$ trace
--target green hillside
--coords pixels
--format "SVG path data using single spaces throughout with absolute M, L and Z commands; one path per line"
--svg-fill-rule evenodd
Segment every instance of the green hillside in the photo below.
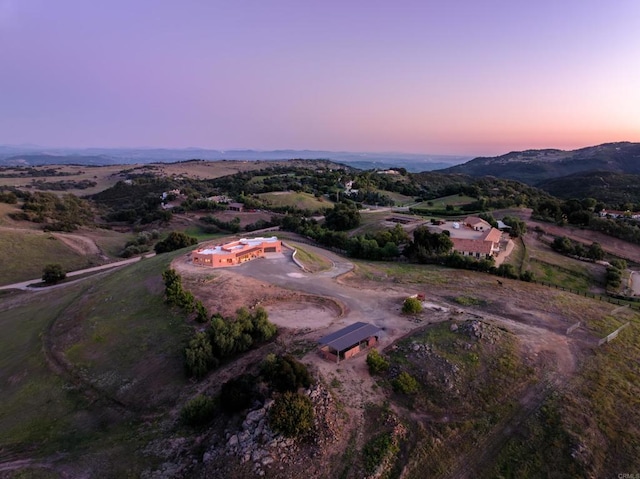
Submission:
M 15 230 L 3 230 L 0 236 L 0 284 L 4 285 L 34 279 L 41 278 L 44 266 L 50 263 L 59 263 L 66 272 L 90 266 L 88 258 L 71 249 L 51 234 L 25 230 L 21 231 Z
M 0 368 L 3 394 L 0 398 L 0 450 L 5 461 L 27 451 L 36 459 L 52 453 L 73 455 L 77 464 L 103 463 L 113 476 L 128 477 L 154 461 L 153 455 L 141 456 L 138 451 L 147 441 L 155 426 L 141 419 L 150 419 L 159 410 L 170 410 L 185 387 L 182 352 L 188 330 L 182 317 L 168 309 L 163 300 L 161 274 L 171 257 L 165 255 L 142 261 L 125 269 L 93 277 L 75 285 L 49 291 L 3 294 L 0 307 L 3 329 L 0 341 Z

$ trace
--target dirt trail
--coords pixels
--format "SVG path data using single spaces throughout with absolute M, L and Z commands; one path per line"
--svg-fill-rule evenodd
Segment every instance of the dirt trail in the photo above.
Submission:
M 94 241 L 91 239 L 81 235 L 65 233 L 53 233 L 52 236 L 59 240 L 71 249 L 82 255 L 89 256 L 93 255 L 100 256 L 105 259 L 108 259 Z

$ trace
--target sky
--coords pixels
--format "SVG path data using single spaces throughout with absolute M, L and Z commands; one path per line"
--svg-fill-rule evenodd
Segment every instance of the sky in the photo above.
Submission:
M 640 141 L 640 1 L 636 0 L 398 0 L 394 1 L 204 0 L 113 0 L 93 3 L 86 0 L 0 0 L 0 145 L 35 144 L 52 147 L 197 147 L 217 149 L 301 149 L 467 155 L 495 155 L 532 148 L 576 148 L 614 141 Z

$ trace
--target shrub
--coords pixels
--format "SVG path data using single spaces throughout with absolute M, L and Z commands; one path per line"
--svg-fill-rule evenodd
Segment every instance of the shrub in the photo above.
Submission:
M 622 271 L 628 268 L 626 267 L 628 266 L 626 261 L 621 259 L 614 259 L 610 261 L 611 266 L 618 269 Z
M 220 396 L 220 405 L 226 412 L 233 413 L 241 411 L 250 407 L 256 395 L 255 387 L 256 379 L 253 375 L 245 374 L 232 379 L 222 385 Z
M 187 372 L 189 375 L 199 379 L 204 376 L 207 372 L 216 367 L 218 363 L 217 359 L 214 357 L 211 344 L 208 337 L 204 332 L 196 333 L 194 338 L 190 341 L 188 346 L 185 351 Z
M 417 380 L 407 372 L 401 372 L 398 376 L 392 383 L 393 388 L 396 392 L 400 392 L 404 394 L 416 394 L 419 388 L 419 384 Z
M 66 274 L 62 268 L 61 264 L 47 264 L 43 270 L 42 281 L 47 284 L 55 284 L 60 281 L 66 279 Z
M 399 451 L 398 447 L 394 444 L 391 432 L 385 432 L 376 436 L 366 443 L 363 449 L 363 459 L 364 471 L 366 475 L 370 475 L 375 474 L 376 470 L 385 459 L 389 453 L 395 454 Z
M 378 374 L 385 371 L 389 369 L 389 363 L 376 349 L 372 349 L 367 356 L 366 362 L 369 368 L 370 374 Z
M 531 271 L 527 271 L 529 270 L 525 271 L 520 274 L 520 280 L 527 282 L 529 282 L 533 281 L 534 277 L 534 273 Z
M 202 395 L 197 395 L 186 404 L 182 410 L 181 413 L 182 420 L 187 424 L 193 426 L 200 426 L 206 424 L 212 420 L 215 412 L 215 403 L 212 397 Z
M 276 399 L 269 412 L 269 423 L 273 430 L 281 433 L 286 436 L 293 437 L 303 435 L 311 430 L 314 420 L 314 413 L 313 406 L 310 399 L 306 396 L 292 392 L 285 392 Z
M 277 391 L 295 391 L 301 387 L 308 388 L 312 383 L 312 378 L 305 365 L 290 355 L 278 356 L 271 354 L 266 357 L 262 364 L 261 370 L 264 377 Z
M 422 304 L 417 298 L 413 297 L 408 297 L 404 302 L 402 308 L 402 313 L 407 314 L 419 314 L 422 310 Z

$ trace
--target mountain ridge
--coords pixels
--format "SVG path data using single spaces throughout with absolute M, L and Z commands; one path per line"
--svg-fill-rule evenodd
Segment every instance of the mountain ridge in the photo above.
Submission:
M 198 148 L 183 148 L 179 149 L 161 148 L 53 148 L 26 146 L 0 146 L 0 166 L 38 166 L 58 164 L 104 165 L 170 162 L 193 160 L 205 160 L 210 161 L 225 160 L 260 161 L 300 159 L 320 159 L 343 163 L 362 169 L 371 169 L 404 168 L 412 172 L 427 171 L 449 167 L 470 160 L 470 156 L 400 153 L 339 152 L 320 150 L 300 150 L 286 149 L 261 151 L 249 149 L 221 150 Z
M 494 157 L 479 157 L 465 163 L 437 171 L 441 173 L 455 173 L 464 174 L 475 177 L 486 176 L 494 176 L 500 178 L 511 179 L 535 186 L 549 180 L 575 174 L 591 171 L 604 171 L 629 174 L 640 174 L 640 143 L 624 142 L 614 142 L 572 150 L 547 149 L 516 151 Z

